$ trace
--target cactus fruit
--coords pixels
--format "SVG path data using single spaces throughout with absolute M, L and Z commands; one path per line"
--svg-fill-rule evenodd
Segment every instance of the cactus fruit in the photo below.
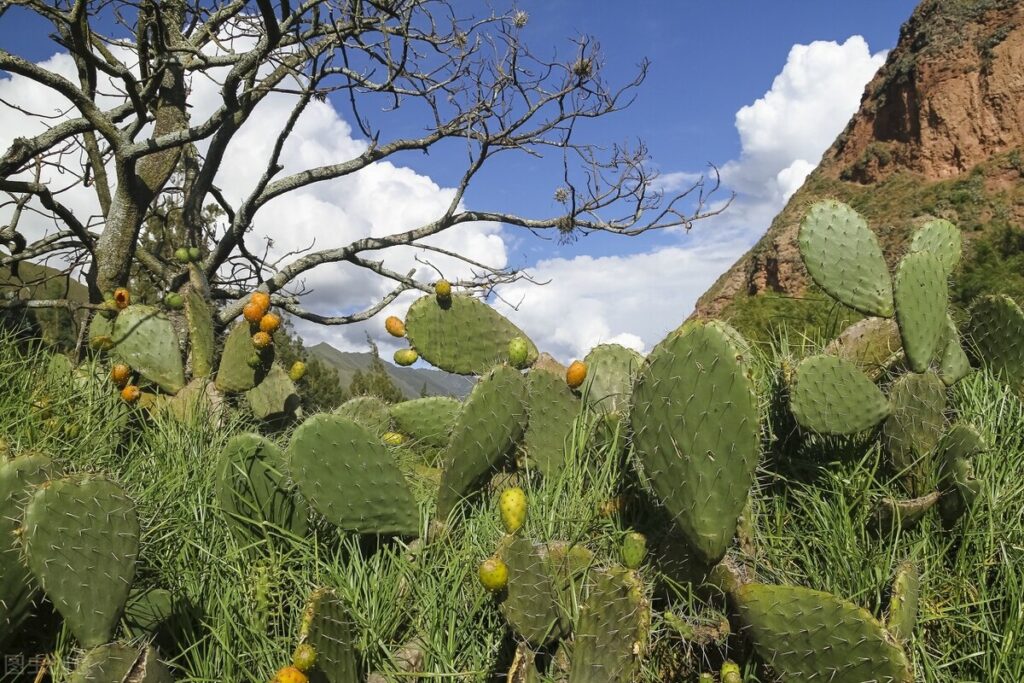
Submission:
M 514 534 L 524 525 L 527 513 L 527 500 L 526 495 L 522 488 L 514 487 L 504 490 L 499 497 L 499 507 L 502 523 L 507 533 Z
M 864 314 L 889 318 L 894 312 L 892 283 L 883 254 L 874 233 L 869 229 L 865 220 L 849 206 L 833 200 L 827 200 L 813 205 L 801 224 L 798 238 L 801 257 L 813 281 L 839 302 Z
M 924 372 L 935 355 L 945 330 L 948 296 L 947 273 L 941 261 L 933 254 L 922 252 L 911 252 L 902 259 L 897 270 L 894 281 L 894 295 L 895 312 L 908 364 L 913 371 L 919 373 Z
M 507 595 L 501 606 L 501 610 L 512 629 L 524 640 L 537 648 L 561 637 L 566 629 L 564 612 L 558 602 L 554 582 L 547 563 L 539 548 L 531 541 L 522 537 L 514 537 L 501 551 L 501 557 L 508 567 Z
M 308 683 L 309 679 L 303 672 L 296 667 L 292 666 L 288 666 L 280 669 L 270 683 Z
M 198 262 L 201 257 L 201 252 L 199 247 L 192 246 L 188 248 L 188 252 L 189 258 L 191 262 Z
M 438 299 L 449 299 L 452 295 L 452 286 L 447 280 L 441 279 L 434 284 L 434 290 L 435 294 Z
M 643 587 L 635 573 L 617 568 L 594 571 L 591 575 L 586 598 L 580 609 L 579 620 L 575 630 L 575 644 L 569 683 L 616 683 L 633 680 L 649 626 L 650 613 Z
M 112 366 L 110 373 L 110 379 L 117 387 L 122 388 L 127 385 L 131 377 L 131 369 L 127 364 L 121 363 L 117 363 Z
M 1015 301 L 1007 295 L 981 297 L 972 304 L 969 331 L 969 337 L 978 359 L 995 374 L 1010 385 L 1018 392 L 1024 391 L 1024 313 Z
M 882 435 L 893 467 L 909 485 L 912 492 L 916 492 L 927 479 L 931 471 L 929 456 L 943 434 L 947 404 L 946 387 L 936 374 L 930 371 L 922 374 L 905 374 L 898 378 L 891 387 L 889 396 L 892 412 L 883 424 Z
M 317 653 L 314 647 L 307 643 L 301 643 L 296 648 L 292 657 L 292 666 L 302 672 L 306 672 L 312 669 L 316 664 Z
M 121 399 L 128 403 L 133 403 L 139 400 L 141 396 L 141 389 L 136 385 L 128 384 L 122 388 L 120 395 Z
M 399 366 L 405 367 L 413 365 L 419 358 L 418 352 L 415 349 L 409 348 L 395 350 L 393 357 L 395 364 Z
M 819 355 L 806 358 L 797 366 L 794 383 L 790 390 L 790 406 L 797 423 L 805 429 L 822 434 L 854 434 L 874 427 L 887 418 L 892 409 L 885 396 L 853 363 L 834 356 Z
M 698 321 L 660 342 L 648 357 L 634 385 L 631 418 L 635 451 L 655 492 L 693 548 L 708 564 L 719 561 L 732 539 L 751 484 L 760 449 L 759 401 L 733 340 L 739 335 L 723 323 Z
M 289 369 L 288 374 L 289 378 L 294 382 L 300 382 L 305 376 L 307 369 L 306 363 L 302 361 L 296 360 Z
M 190 354 L 192 374 L 194 378 L 211 376 L 215 369 L 215 363 L 216 345 L 213 319 L 209 304 L 198 291 L 190 287 L 184 297 L 185 309 L 190 345 Z
M 722 665 L 720 671 L 721 683 L 742 683 L 742 676 L 740 668 L 738 664 L 730 660 L 726 660 Z
M 131 302 L 131 296 L 128 289 L 122 287 L 114 290 L 113 299 L 115 304 L 118 309 L 122 310 L 128 307 Z
M 575 389 L 581 386 L 585 380 L 587 375 L 587 367 L 585 363 L 577 360 L 572 362 L 566 371 L 565 382 L 570 388 Z
M 118 359 L 132 367 L 141 375 L 168 393 L 174 394 L 184 386 L 185 378 L 180 345 L 172 323 L 157 309 L 142 305 L 134 305 L 121 310 L 114 322 L 112 329 L 113 352 Z
M 272 345 L 273 339 L 269 333 L 263 331 L 259 331 L 254 334 L 251 339 L 252 345 L 255 348 L 262 351 Z
M 395 337 L 401 338 L 405 336 L 406 330 L 404 322 L 399 318 L 395 316 L 388 316 L 385 321 L 385 330 L 391 335 Z
M 416 536 L 420 529 L 418 506 L 401 472 L 378 437 L 352 420 L 337 415 L 321 414 L 305 420 L 294 432 L 288 451 L 291 472 L 306 500 L 330 522 L 343 529 L 363 533 Z
M 264 314 L 269 311 L 271 304 L 271 299 L 268 293 L 261 291 L 255 291 L 250 294 L 250 302 L 256 304 L 260 311 L 260 318 Z M 257 320 L 250 322 L 258 322 L 258 317 Z
M 280 328 L 282 322 L 279 315 L 272 313 L 267 313 L 259 319 L 259 330 L 265 333 L 272 334 Z
M 836 683 L 861 683 L 865 681 L 913 683 L 913 673 L 907 658 L 883 627 L 869 612 L 831 594 L 794 586 L 779 586 L 752 583 L 736 587 L 732 592 L 743 630 L 761 656 L 782 679 L 789 680 L 827 680 Z
M 330 589 L 322 588 L 312 592 L 303 614 L 300 630 L 300 642 L 310 645 L 316 652 L 316 672 L 320 683 L 349 683 L 360 680 L 359 668 L 356 660 L 354 626 L 344 603 Z
M 163 302 L 166 307 L 172 310 L 181 310 L 184 306 L 184 300 L 182 296 L 176 292 L 169 292 L 163 297 Z
M 100 314 L 93 316 L 89 323 L 88 334 L 90 348 L 95 350 L 104 352 L 109 351 L 113 348 L 113 322 Z
M 334 414 L 348 418 L 361 425 L 372 433 L 382 437 L 386 433 L 392 431 L 390 408 L 385 402 L 374 396 L 360 396 L 348 400 L 335 409 Z
M 628 569 L 638 569 L 643 562 L 647 553 L 647 540 L 644 534 L 637 532 L 628 532 L 624 538 L 621 547 L 621 552 L 623 563 Z
M 447 397 L 425 397 L 395 404 L 390 407 L 390 413 L 397 431 L 426 446 L 435 447 L 442 447 L 448 443 L 450 433 L 458 417 L 462 404 L 458 400 Z
M 558 476 L 566 462 L 566 441 L 570 439 L 575 426 L 575 420 L 580 411 L 580 399 L 560 378 L 550 373 L 541 371 L 532 371 L 527 375 L 528 391 L 527 413 L 528 418 L 523 444 L 531 465 L 535 467 L 547 478 L 551 479 Z
M 175 250 L 174 255 L 176 261 L 183 264 L 186 264 L 192 261 L 189 251 L 188 247 L 180 247 Z
M 491 557 L 481 563 L 478 569 L 478 577 L 481 584 L 485 589 L 491 592 L 498 592 L 503 590 L 507 587 L 509 570 L 506 563 L 498 557 Z
M 889 632 L 899 641 L 906 642 L 911 638 L 917 618 L 920 588 L 920 577 L 915 564 L 909 561 L 904 561 L 897 569 L 893 580 L 888 613 L 886 617 L 886 625 Z
M 70 683 L 172 683 L 173 679 L 166 667 L 159 659 L 156 650 L 148 645 L 141 648 L 119 643 L 109 643 L 97 647 L 86 653 L 78 667 L 70 677 Z
M 944 219 L 934 219 L 927 222 L 912 236 L 909 252 L 923 252 L 931 254 L 938 258 L 947 276 L 951 274 L 961 259 L 962 251 L 962 238 L 960 230 L 952 223 Z
M 382 441 L 386 445 L 395 447 L 403 445 L 406 441 L 405 436 L 400 433 L 394 432 L 387 432 L 382 435 Z
M 263 381 L 253 388 L 246 392 L 245 396 L 254 415 L 261 420 L 267 420 L 286 419 L 297 414 L 301 402 L 296 388 L 288 373 L 278 365 L 274 364 L 267 373 Z
M 640 368 L 644 358 L 634 350 L 615 344 L 602 344 L 593 348 L 584 359 L 591 381 L 587 398 L 589 405 L 599 412 L 608 413 L 622 413 L 628 409 L 634 379 Z
M 715 683 L 715 678 L 713 674 L 707 672 L 703 672 L 698 675 L 698 683 Z
M 272 365 L 274 354 L 273 346 L 259 353 L 255 366 L 250 366 L 248 361 L 253 355 L 253 348 L 251 343 L 249 323 L 239 322 L 231 329 L 225 341 L 215 380 L 216 388 L 227 394 L 240 393 L 251 389 L 263 380 Z
M 125 607 L 134 575 L 139 545 L 140 529 L 134 506 L 119 487 L 102 477 L 83 475 L 48 482 L 33 495 L 24 512 L 24 544 L 29 567 L 73 634 L 84 647 L 93 647 L 109 641 Z
M 509 341 L 507 354 L 509 359 L 509 363 L 515 368 L 520 369 L 527 367 L 529 355 L 529 344 L 523 337 L 516 337 Z

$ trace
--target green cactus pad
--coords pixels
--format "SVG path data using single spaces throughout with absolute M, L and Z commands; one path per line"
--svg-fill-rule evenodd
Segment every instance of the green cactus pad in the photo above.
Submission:
M 602 344 L 593 348 L 584 359 L 588 369 L 587 376 L 590 384 L 587 396 L 589 405 L 599 412 L 610 413 L 623 413 L 629 409 L 633 382 L 643 362 L 643 356 L 634 350 L 615 344 Z
M 220 454 L 216 491 L 219 506 L 232 523 L 229 528 L 244 542 L 250 541 L 253 536 L 261 537 L 267 525 L 299 536 L 304 536 L 307 531 L 308 509 L 304 501 L 288 488 L 284 471 L 285 457 L 274 443 L 258 435 L 243 433 L 230 438 Z
M 226 338 L 215 380 L 216 389 L 228 394 L 242 393 L 251 389 L 262 381 L 273 364 L 274 346 L 258 351 L 252 346 L 252 331 L 249 323 L 242 319 L 231 329 Z M 254 367 L 248 361 L 256 354 L 261 362 Z
M 631 418 L 636 452 L 657 495 L 695 550 L 710 564 L 721 559 L 731 541 L 750 487 L 759 455 L 760 433 L 758 400 L 740 351 L 733 343 L 733 333 L 724 332 L 725 324 L 717 322 L 697 322 L 663 340 L 650 354 L 634 385 Z
M 296 415 L 300 407 L 300 398 L 294 383 L 290 378 L 287 371 L 275 363 L 260 384 L 246 392 L 246 399 L 256 418 L 263 420 L 272 420 L 292 417 Z
M 981 490 L 981 482 L 975 478 L 973 462 L 976 457 L 987 449 L 987 445 L 979 433 L 971 425 L 958 424 L 951 427 L 942 438 L 936 452 L 940 495 L 939 504 L 939 512 L 946 527 L 951 527 L 968 511 L 972 508 Z
M 940 345 L 937 359 L 939 376 L 945 385 L 951 386 L 965 377 L 971 372 L 970 360 L 963 348 L 960 333 L 951 317 L 947 314 L 944 334 Z
M 331 589 L 321 588 L 312 593 L 305 608 L 300 629 L 300 642 L 310 644 L 316 652 L 316 665 L 313 672 L 312 680 L 318 683 L 351 683 L 361 679 L 355 648 L 354 624 L 343 601 Z
M 15 543 L 17 532 L 21 524 L 23 510 L 33 490 L 48 479 L 52 468 L 50 459 L 40 454 L 26 454 L 7 460 L 0 459 L 0 644 L 15 633 L 28 613 L 38 590 L 29 571 L 24 565 L 19 551 Z
M 81 645 L 91 648 L 109 641 L 124 609 L 135 573 L 139 544 L 140 529 L 134 506 L 121 489 L 106 479 L 96 476 L 76 476 L 50 482 L 35 493 L 26 507 L 24 515 L 24 544 L 30 569 Z
M 509 569 L 507 595 L 501 605 L 501 611 L 512 629 L 523 639 L 536 647 L 540 647 L 564 635 L 565 614 L 558 602 L 554 579 L 550 572 L 550 567 L 540 549 L 531 541 L 522 537 L 515 537 L 498 552 Z
M 420 522 L 417 504 L 400 470 L 378 437 L 351 419 L 336 415 L 322 414 L 307 419 L 295 431 L 288 449 L 291 474 L 308 502 L 329 521 L 340 528 L 361 533 L 392 534 L 415 536 L 420 532 Z
M 946 386 L 936 374 L 930 371 L 922 374 L 906 374 L 899 377 L 892 385 L 889 395 L 892 412 L 883 424 L 882 435 L 893 467 L 910 486 L 910 491 L 916 491 L 927 479 L 931 470 L 929 455 L 938 443 L 944 432 L 947 403 Z
M 909 561 L 904 561 L 897 569 L 893 580 L 888 612 L 886 618 L 886 625 L 889 631 L 897 640 L 905 642 L 909 640 L 913 633 L 917 618 L 920 588 L 920 576 L 915 564 Z
M 891 317 L 894 313 L 892 283 L 884 257 L 875 235 L 861 216 L 848 206 L 832 199 L 814 204 L 801 224 L 798 238 L 801 257 L 812 279 L 826 292 L 843 304 L 866 315 Z
M 580 400 L 561 377 L 545 371 L 535 371 L 528 374 L 528 421 L 524 437 L 524 445 L 530 461 L 546 478 L 555 478 L 565 465 L 566 438 L 570 438 L 580 407 Z
M 470 493 L 479 482 L 485 478 L 524 433 L 527 420 L 527 404 L 528 390 L 526 377 L 518 371 L 508 366 L 498 366 L 474 386 L 462 409 L 443 458 L 444 468 L 437 504 L 437 514 L 443 519 L 447 517 L 461 499 Z
M 972 306 L 969 330 L 969 338 L 978 359 L 994 373 L 1019 392 L 1024 390 L 1024 313 L 1014 300 L 1005 295 L 980 297 Z
M 457 374 L 468 375 L 482 374 L 494 365 L 508 361 L 509 343 L 517 337 L 525 339 L 528 348 L 526 365 L 530 365 L 538 358 L 537 348 L 522 331 L 487 304 L 473 297 L 459 295 L 450 297 L 447 304 L 441 305 L 434 296 L 425 296 L 413 303 L 406 316 L 407 337 L 423 359 L 440 369 Z
M 935 355 L 945 331 L 948 295 L 947 272 L 938 257 L 926 252 L 913 252 L 906 255 L 900 263 L 895 276 L 894 285 L 895 312 L 908 364 L 914 372 L 924 372 Z
M 100 351 L 109 351 L 113 344 L 113 320 L 106 317 L 101 313 L 96 313 L 91 318 L 88 331 L 88 336 L 90 347 Z
M 169 394 L 174 394 L 184 386 L 185 378 L 180 344 L 172 323 L 158 309 L 143 305 L 132 305 L 121 311 L 115 320 L 112 328 L 113 354 Z
M 448 443 L 450 435 L 463 404 L 456 399 L 445 397 L 425 397 L 391 405 L 390 415 L 397 430 L 422 445 L 432 447 L 443 447 Z
M 790 406 L 797 423 L 805 429 L 822 434 L 853 434 L 875 427 L 890 414 L 890 404 L 884 395 L 859 369 L 854 363 L 830 355 L 818 355 L 804 359 L 796 369 L 795 380 L 790 392 Z
M 913 235 L 909 249 L 911 253 L 918 252 L 929 253 L 938 258 L 947 276 L 951 274 L 961 259 L 962 251 L 962 238 L 960 230 L 948 220 L 942 219 L 934 219 L 927 222 Z
M 891 363 L 895 355 L 902 352 L 902 343 L 898 327 L 895 321 L 889 318 L 869 317 L 852 324 L 826 346 L 824 352 L 855 363 L 863 371 L 869 375 Z
M 760 655 L 783 680 L 806 681 L 822 680 L 834 683 L 863 683 L 867 681 L 895 683 L 913 683 L 913 671 L 905 655 L 882 626 L 868 611 L 828 593 L 792 586 L 776 586 L 752 583 L 738 587 L 733 594 L 744 632 Z
M 206 377 L 213 374 L 215 367 L 214 363 L 215 355 L 215 337 L 213 319 L 209 305 L 203 297 L 190 287 L 184 296 L 185 315 L 187 320 L 190 345 L 192 377 Z
M 170 591 L 160 588 L 151 588 L 147 589 L 132 589 L 124 613 L 124 620 L 129 630 L 135 635 L 151 635 L 175 613 L 177 607 L 175 597 Z
M 360 396 L 348 400 L 335 409 L 334 414 L 351 419 L 379 437 L 392 430 L 392 419 L 389 405 L 376 396 Z
M 157 652 L 150 645 L 140 648 L 119 643 L 111 643 L 99 646 L 87 652 L 80 664 L 70 678 L 70 683 L 172 683 L 173 679 L 165 665 L 159 660 Z
M 939 495 L 936 491 L 924 496 L 908 500 L 899 500 L 887 497 L 880 499 L 874 508 L 870 522 L 873 531 L 884 533 L 892 533 L 899 529 L 905 531 L 915 527 L 924 517 L 927 512 L 936 506 L 939 500 Z
M 574 648 L 569 683 L 616 683 L 633 680 L 641 655 L 645 651 L 644 642 L 649 625 L 650 611 L 641 582 L 634 572 L 618 568 L 612 568 L 591 573 L 588 595 L 580 609 L 579 620 L 574 632 Z

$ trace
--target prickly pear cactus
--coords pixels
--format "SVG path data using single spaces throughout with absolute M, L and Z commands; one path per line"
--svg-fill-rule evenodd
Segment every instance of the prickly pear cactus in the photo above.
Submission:
M 588 369 L 589 388 L 587 396 L 589 405 L 597 411 L 607 413 L 624 413 L 629 407 L 634 379 L 638 373 L 643 362 L 643 357 L 638 352 L 616 344 L 602 344 L 593 348 L 583 360 Z
M 987 446 L 980 434 L 972 426 L 965 424 L 953 425 L 943 436 L 936 451 L 940 495 L 939 504 L 939 512 L 946 527 L 952 527 L 973 506 L 981 491 L 981 482 L 975 478 L 973 462 L 978 455 L 986 450 Z
M 1024 391 L 1024 313 L 1014 300 L 1005 295 L 980 297 L 972 306 L 969 330 L 969 338 L 978 359 L 994 373 L 1018 391 Z
M 908 364 L 913 371 L 919 373 L 924 372 L 935 355 L 945 331 L 948 290 L 945 267 L 938 257 L 926 252 L 913 252 L 906 255 L 901 261 L 895 276 L 894 298 L 896 319 L 899 325 L 902 341 Z
M 736 333 L 720 322 L 696 322 L 664 340 L 649 355 L 634 386 L 631 418 L 636 452 L 657 495 L 693 547 L 707 563 L 720 560 L 731 542 L 750 487 L 759 455 L 760 429 L 758 401 L 739 349 L 732 343 Z
M 425 397 L 391 405 L 390 414 L 397 431 L 425 446 L 434 447 L 442 447 L 448 443 L 450 435 L 462 406 L 461 402 L 455 399 L 446 397 Z
M 563 636 L 565 632 L 565 613 L 558 601 L 554 580 L 549 570 L 549 565 L 541 551 L 533 542 L 523 537 L 516 537 L 505 545 L 499 553 L 508 567 L 507 595 L 501 606 L 501 610 L 510 626 L 520 637 L 536 647 L 540 647 Z
M 843 304 L 866 315 L 890 317 L 894 314 L 892 283 L 883 254 L 876 237 L 862 217 L 849 206 L 833 200 L 828 200 L 813 205 L 801 224 L 798 238 L 801 257 L 812 279 L 826 292 Z
M 482 374 L 495 365 L 508 361 L 509 343 L 518 336 L 527 342 L 527 365 L 531 365 L 538 357 L 537 348 L 522 331 L 487 304 L 472 296 L 450 296 L 443 305 L 435 296 L 425 296 L 413 303 L 406 316 L 406 329 L 407 337 L 423 359 L 440 369 L 457 374 L 467 375 Z
M 960 333 L 951 316 L 947 314 L 944 335 L 940 343 L 937 361 L 939 376 L 946 386 L 951 386 L 965 377 L 971 372 L 970 361 L 963 347 Z
M 579 620 L 574 632 L 575 643 L 569 683 L 615 683 L 632 680 L 643 652 L 650 619 L 650 609 L 641 583 L 636 573 L 622 568 L 610 568 L 592 573 L 589 592 L 580 610 Z
M 947 402 L 946 386 L 934 372 L 928 372 L 921 374 L 906 374 L 899 377 L 892 385 L 889 395 L 892 412 L 883 424 L 882 435 L 893 467 L 909 485 L 911 491 L 918 492 L 933 470 L 929 457 L 931 452 L 938 443 L 944 431 Z
M 70 678 L 70 683 L 172 683 L 173 679 L 167 668 L 159 659 L 156 650 L 149 645 L 141 648 L 119 643 L 111 643 L 99 646 L 86 653 L 79 666 Z
M 252 336 L 249 323 L 243 320 L 233 327 L 225 340 L 215 380 L 216 389 L 228 394 L 241 393 L 251 389 L 262 381 L 273 364 L 274 349 L 272 345 L 258 352 L 252 345 Z M 258 363 L 250 362 L 255 358 L 259 359 Z
M 186 384 L 179 340 L 171 322 L 156 308 L 139 304 L 129 306 L 118 313 L 112 327 L 112 353 L 167 393 L 174 394 Z
M 313 672 L 313 680 L 323 683 L 348 683 L 360 680 L 360 673 L 356 657 L 355 647 L 354 624 L 343 601 L 329 588 L 320 588 L 312 593 L 305 608 L 300 629 L 300 643 L 310 644 L 316 652 L 316 663 Z
M 547 478 L 555 478 L 565 466 L 566 440 L 571 438 L 576 418 L 580 410 L 580 400 L 561 377 L 545 371 L 535 371 L 528 374 L 528 421 L 524 437 L 524 446 L 531 462 Z
M 915 564 L 909 560 L 899 564 L 893 580 L 888 612 L 886 616 L 886 625 L 890 633 L 899 641 L 906 642 L 911 638 L 916 623 L 918 610 L 920 587 L 920 576 Z
M 883 533 L 892 533 L 897 530 L 908 530 L 913 528 L 922 520 L 929 510 L 935 507 L 939 500 L 939 495 L 936 491 L 914 499 L 902 500 L 886 497 L 879 500 L 876 505 L 870 522 L 872 530 Z
M 962 238 L 960 230 L 948 220 L 942 219 L 934 219 L 925 223 L 912 237 L 909 251 L 928 253 L 938 258 L 947 276 L 951 274 L 961 259 L 962 251 Z
M 194 378 L 211 376 L 215 368 L 215 337 L 212 313 L 206 299 L 190 287 L 184 296 L 184 307 L 188 328 L 190 347 L 191 371 Z
M 883 627 L 869 612 L 832 594 L 794 586 L 779 586 L 751 583 L 736 588 L 733 595 L 744 631 L 762 658 L 785 680 L 803 681 L 826 680 L 835 683 L 861 683 L 868 681 L 895 683 L 913 683 L 913 673 L 906 656 Z
M 824 352 L 855 363 L 861 370 L 870 376 L 891 363 L 895 355 L 902 352 L 902 343 L 897 323 L 890 318 L 868 317 L 851 325 L 841 333 L 825 348 Z
M 329 521 L 342 529 L 365 533 L 416 536 L 420 529 L 418 505 L 400 470 L 379 438 L 352 420 L 338 415 L 320 414 L 307 419 L 295 431 L 288 449 L 288 458 L 292 475 L 308 502 Z
M 820 355 L 806 358 L 797 366 L 794 383 L 790 391 L 790 406 L 797 423 L 805 429 L 822 434 L 854 434 L 874 427 L 888 417 L 891 409 L 888 401 L 879 389 L 853 363 L 834 356 Z
M 348 418 L 366 428 L 371 432 L 380 436 L 392 430 L 392 423 L 390 407 L 383 401 L 375 396 L 360 396 L 348 400 L 335 409 L 334 414 Z
M 93 647 L 110 641 L 125 606 L 135 573 L 139 544 L 140 528 L 133 504 L 119 487 L 104 478 L 90 475 L 81 475 L 49 482 L 33 495 L 24 512 L 24 544 L 29 567 L 47 595 L 82 646 Z
M 263 420 L 269 420 L 290 418 L 296 415 L 300 406 L 300 398 L 294 383 L 290 378 L 287 371 L 275 363 L 265 377 L 259 384 L 245 393 L 246 399 L 256 418 Z

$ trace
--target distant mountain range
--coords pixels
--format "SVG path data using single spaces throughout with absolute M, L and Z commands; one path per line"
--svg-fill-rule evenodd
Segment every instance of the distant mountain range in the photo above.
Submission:
M 452 396 L 458 398 L 463 398 L 468 394 L 474 383 L 473 378 L 452 374 L 439 370 L 423 368 L 400 367 L 383 360 L 387 372 L 396 386 L 409 398 L 416 398 L 425 392 L 428 395 Z M 373 358 L 370 352 L 343 352 L 324 342 L 306 349 L 308 353 L 336 370 L 343 387 L 348 387 L 354 374 L 358 370 L 367 371 Z

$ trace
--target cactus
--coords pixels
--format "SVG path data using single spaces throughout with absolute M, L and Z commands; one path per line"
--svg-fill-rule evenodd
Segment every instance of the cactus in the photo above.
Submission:
M 630 403 L 633 382 L 643 362 L 643 357 L 638 352 L 616 344 L 602 344 L 593 348 L 584 359 L 591 379 L 587 397 L 591 407 L 598 411 L 606 413 L 625 413 Z
M 450 435 L 462 406 L 461 402 L 455 399 L 446 397 L 425 397 L 392 405 L 390 409 L 391 418 L 397 430 L 424 446 L 435 447 L 443 447 L 448 443 Z
M 159 659 L 156 650 L 150 646 L 137 647 L 119 643 L 111 643 L 99 646 L 87 652 L 80 664 L 70 678 L 70 683 L 172 683 L 173 679 L 165 665 Z
M 101 313 L 97 313 L 91 318 L 88 330 L 88 334 L 89 344 L 91 348 L 101 351 L 109 351 L 113 345 L 113 320 L 107 318 Z
M 785 680 L 827 680 L 836 683 L 861 683 L 865 681 L 896 683 L 913 683 L 913 673 L 907 658 L 883 627 L 869 612 L 832 594 L 793 586 L 779 586 L 751 583 L 736 588 L 732 594 L 745 635 L 750 638 L 761 657 Z
M 113 323 L 111 335 L 114 355 L 166 392 L 173 395 L 186 384 L 179 340 L 172 324 L 162 313 L 153 307 L 142 305 L 132 305 L 122 310 Z
M 288 457 L 293 478 L 309 503 L 329 521 L 340 528 L 361 533 L 392 534 L 416 536 L 420 527 L 418 506 L 400 470 L 379 438 L 356 422 L 342 416 L 322 414 L 306 419 L 295 431 L 288 449 Z
M 995 374 L 1019 392 L 1024 391 L 1024 313 L 1015 301 L 1007 295 L 981 297 L 972 305 L 969 330 L 969 337 L 978 359 Z
M 592 573 L 588 595 L 580 610 L 579 621 L 575 630 L 575 642 L 569 683 L 615 683 L 632 680 L 641 656 L 645 650 L 644 643 L 650 620 L 650 609 L 641 583 L 634 572 L 618 568 L 612 568 Z
M 228 394 L 240 393 L 250 390 L 262 381 L 272 366 L 274 354 L 274 345 L 258 352 L 253 349 L 249 322 L 239 321 L 229 332 L 225 341 L 215 380 L 216 389 Z M 254 355 L 258 358 L 258 363 L 249 363 Z
M 119 487 L 102 477 L 83 475 L 48 482 L 33 495 L 24 512 L 24 544 L 29 567 L 48 597 L 63 617 L 71 631 L 84 647 L 94 647 L 109 641 L 124 609 L 135 573 L 139 544 L 140 528 L 133 504 Z
M 895 312 L 908 364 L 913 371 L 919 373 L 924 372 L 935 355 L 945 331 L 948 295 L 945 269 L 938 257 L 926 252 L 911 252 L 903 258 L 896 272 L 894 290 Z
M 816 203 L 810 210 L 801 224 L 798 238 L 801 257 L 812 279 L 826 292 L 843 304 L 866 315 L 892 317 L 894 310 L 892 282 L 878 241 L 861 216 L 849 206 L 833 200 Z
M 230 528 L 243 543 L 251 542 L 253 536 L 261 537 L 266 526 L 289 532 L 297 536 L 304 536 L 307 532 L 308 509 L 305 502 L 286 487 L 286 477 L 282 470 L 285 463 L 284 456 L 274 443 L 258 435 L 243 433 L 230 438 L 220 454 L 216 492 L 219 505 L 232 522 Z
M 636 452 L 657 495 L 695 550 L 710 564 L 720 560 L 731 541 L 750 486 L 759 454 L 760 432 L 758 400 L 738 348 L 731 342 L 736 333 L 721 322 L 695 322 L 660 343 L 650 354 L 634 386 L 631 418 Z
M 566 616 L 558 601 L 554 580 L 549 569 L 549 565 L 541 551 L 532 541 L 522 537 L 515 537 L 500 550 L 500 555 L 508 568 L 507 596 L 501 605 L 501 611 L 512 629 L 523 639 L 536 647 L 541 647 L 563 636 L 566 631 Z
M 928 511 L 935 507 L 939 500 L 939 495 L 936 491 L 926 495 L 908 500 L 898 500 L 887 497 L 880 499 L 875 506 L 870 523 L 873 530 L 880 533 L 891 533 L 897 530 L 908 530 L 916 526 Z
M 940 262 L 947 277 L 951 274 L 961 259 L 962 251 L 962 238 L 960 230 L 952 223 L 944 219 L 934 219 L 926 222 L 912 237 L 909 249 L 911 253 L 920 252 L 933 254 Z
M 245 393 L 246 399 L 256 418 L 263 420 L 283 419 L 296 416 L 300 408 L 300 398 L 294 383 L 290 378 L 288 372 L 275 363 L 265 377 L 259 384 Z
M 360 396 L 348 400 L 335 409 L 334 414 L 350 419 L 359 424 L 371 432 L 380 436 L 392 430 L 391 413 L 388 404 L 375 396 Z
M 130 632 L 136 635 L 151 635 L 156 633 L 157 629 L 175 613 L 177 605 L 174 595 L 169 591 L 161 588 L 139 589 L 133 588 L 130 592 L 124 615 L 124 620 Z
M 920 587 L 920 577 L 915 564 L 909 561 L 904 561 L 897 569 L 892 584 L 888 613 L 886 617 L 886 626 L 891 634 L 898 640 L 905 642 L 911 638 L 917 618 Z
M 898 326 L 895 321 L 889 318 L 869 317 L 852 324 L 826 346 L 824 352 L 855 363 L 863 371 L 874 379 L 880 374 L 879 370 L 891 364 L 896 356 L 902 353 L 902 344 Z
M 188 329 L 190 345 L 191 373 L 194 378 L 211 376 L 214 372 L 215 344 L 215 337 L 212 313 L 206 299 L 190 287 L 183 297 Z
M 299 635 L 300 643 L 312 645 L 316 653 L 316 665 L 312 671 L 313 679 L 322 683 L 350 683 L 361 679 L 355 651 L 354 625 L 342 600 L 329 588 L 319 588 L 311 594 L 304 611 Z
M 981 482 L 974 477 L 973 461 L 976 456 L 986 450 L 987 446 L 978 432 L 971 426 L 964 424 L 958 424 L 951 427 L 942 438 L 937 449 L 936 457 L 940 492 L 939 511 L 945 525 L 950 528 L 972 507 L 981 490 Z
M 530 462 L 547 478 L 557 477 L 565 464 L 566 442 L 571 436 L 580 407 L 580 400 L 568 387 L 563 379 L 545 371 L 535 371 L 528 374 L 528 401 L 527 406 L 528 420 L 524 437 L 524 446 Z
M 947 402 L 945 385 L 935 373 L 928 372 L 923 374 L 907 374 L 900 377 L 893 383 L 889 396 L 892 412 L 883 424 L 882 435 L 894 469 L 908 482 L 911 491 L 916 492 L 932 470 L 929 456 L 943 435 Z
M 444 468 L 437 503 L 437 513 L 442 519 L 447 517 L 461 498 L 470 493 L 472 489 L 499 461 L 521 437 L 526 426 L 527 379 L 518 371 L 508 366 L 499 366 L 477 383 L 466 400 L 443 458 Z
M 819 355 L 806 358 L 797 366 L 795 380 L 790 392 L 790 407 L 797 422 L 802 428 L 823 434 L 854 434 L 874 427 L 888 417 L 892 408 L 885 396 L 853 363 L 834 356 Z
M 26 616 L 38 590 L 23 563 L 15 543 L 16 535 L 20 526 L 24 507 L 33 489 L 48 480 L 52 468 L 50 459 L 40 454 L 24 454 L 8 460 L 0 460 L 0 644 L 16 632 Z
M 407 337 L 422 357 L 434 366 L 452 373 L 466 375 L 482 374 L 496 364 L 508 361 L 509 343 L 519 336 L 527 343 L 527 365 L 532 364 L 538 357 L 537 348 L 522 331 L 484 302 L 469 296 L 450 296 L 446 305 L 440 305 L 435 297 L 425 296 L 413 303 L 406 316 Z
M 947 314 L 944 335 L 940 343 L 937 359 L 939 376 L 946 386 L 951 386 L 965 377 L 970 373 L 971 369 L 969 358 L 963 348 L 960 334 L 951 316 Z

